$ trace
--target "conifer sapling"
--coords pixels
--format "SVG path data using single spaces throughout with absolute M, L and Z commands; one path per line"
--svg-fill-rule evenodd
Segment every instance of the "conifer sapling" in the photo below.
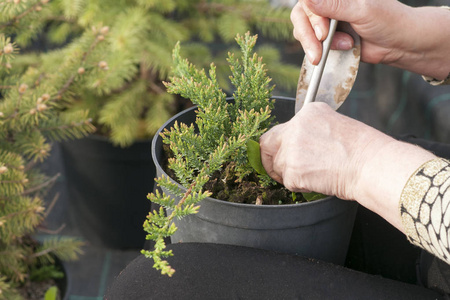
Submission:
M 154 260 L 154 267 L 170 277 L 175 271 L 165 259 L 174 253 L 167 251 L 164 239 L 172 235 L 177 229 L 174 220 L 197 213 L 201 201 L 213 194 L 204 187 L 216 172 L 220 171 L 231 177 L 230 181 L 241 181 L 250 177 L 255 178 L 260 186 L 265 187 L 278 184 L 264 172 L 251 166 L 256 166 L 248 156 L 253 150 L 248 146 L 256 142 L 272 123 L 271 111 L 273 107 L 271 79 L 267 75 L 262 59 L 253 51 L 257 38 L 248 33 L 244 36 L 237 35 L 236 40 L 241 50 L 241 56 L 229 53 L 227 59 L 232 75 L 230 79 L 235 89 L 233 102 L 227 101 L 225 93 L 220 89 L 217 79 L 215 65 L 211 64 L 208 74 L 204 69 L 199 70 L 186 59 L 181 59 L 179 43 L 173 51 L 174 67 L 170 82 L 165 84 L 169 93 L 175 93 L 191 100 L 197 107 L 195 124 L 175 123 L 172 128 L 164 130 L 161 134 L 164 143 L 169 146 L 172 157 L 168 159 L 168 168 L 172 170 L 175 179 L 187 189 L 182 189 L 171 179 L 163 176 L 155 180 L 163 192 L 157 190 L 148 196 L 149 200 L 160 205 L 159 211 L 150 212 L 144 225 L 144 230 L 148 233 L 147 239 L 155 241 L 154 250 L 143 250 L 142 253 Z M 257 197 L 256 203 L 263 201 L 264 192 Z M 178 202 L 165 192 L 180 197 Z

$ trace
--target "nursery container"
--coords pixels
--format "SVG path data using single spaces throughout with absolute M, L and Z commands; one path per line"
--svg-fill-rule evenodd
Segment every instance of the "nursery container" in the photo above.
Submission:
M 56 279 L 56 284 L 60 292 L 61 299 L 64 300 L 69 300 L 70 297 L 71 283 L 70 275 L 64 262 L 62 262 L 59 258 L 55 258 L 56 263 L 60 268 L 64 274 L 65 275 L 61 278 Z
M 334 197 L 329 197 L 307 203 L 284 205 L 258 205 L 233 203 L 212 198 L 207 198 L 200 203 L 200 208 L 197 214 L 188 216 L 175 222 L 178 228 L 177 232 L 171 237 L 172 243 L 185 242 L 200 242 L 239 245 L 296 254 L 327 261 L 337 264 L 344 264 L 351 235 L 357 207 L 357 202 L 344 201 Z M 178 114 L 166 122 L 154 137 L 152 144 L 152 156 L 156 166 L 157 177 L 163 175 L 168 176 L 161 167 L 163 156 L 163 143 L 159 133 L 165 129 L 172 127 L 175 121 L 190 124 L 195 120 L 195 106 Z M 294 114 L 295 98 L 274 97 L 276 106 L 272 112 L 278 123 L 287 122 Z M 169 195 L 168 191 L 163 191 Z
M 115 249 L 139 249 L 145 244 L 145 233 L 141 227 L 150 208 L 150 203 L 146 196 L 153 189 L 155 173 L 155 168 L 150 154 L 151 140 L 138 141 L 126 148 L 117 147 L 104 137 L 98 136 L 90 136 L 83 139 L 65 142 L 61 142 L 61 151 L 64 163 L 69 203 L 69 213 L 76 227 L 90 243 Z

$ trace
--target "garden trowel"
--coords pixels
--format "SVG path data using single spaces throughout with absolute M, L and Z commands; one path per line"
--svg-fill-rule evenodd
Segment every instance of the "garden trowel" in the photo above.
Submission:
M 317 66 L 312 65 L 305 56 L 301 69 L 297 89 L 295 108 L 295 114 L 302 108 L 305 103 L 316 101 L 324 102 L 330 105 L 333 109 L 337 110 L 345 100 L 353 87 L 359 67 L 361 50 L 360 39 L 349 23 L 341 22 L 331 19 L 329 33 L 327 37 L 322 44 L 323 49 L 321 60 Z M 336 30 L 345 32 L 351 35 L 354 40 L 354 45 L 352 49 L 347 51 L 337 50 L 330 50 L 331 42 L 334 34 Z

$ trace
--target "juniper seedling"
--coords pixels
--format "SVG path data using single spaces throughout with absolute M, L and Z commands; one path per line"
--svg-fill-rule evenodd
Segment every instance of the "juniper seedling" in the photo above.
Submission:
M 180 184 L 188 188 L 184 191 L 168 178 L 162 177 L 157 179 L 157 185 L 182 198 L 177 204 L 172 197 L 158 191 L 148 196 L 149 200 L 162 206 L 159 211 L 150 212 L 144 225 L 144 230 L 148 233 L 147 239 L 155 241 L 154 250 L 141 252 L 154 261 L 154 267 L 170 277 L 175 271 L 165 259 L 173 254 L 165 249 L 164 238 L 171 236 L 177 229 L 174 223 L 174 219 L 198 212 L 199 202 L 212 194 L 208 191 L 204 191 L 203 187 L 214 172 L 223 168 L 226 162 L 234 161 L 228 166 L 239 180 L 254 171 L 247 160 L 247 141 L 258 140 L 272 122 L 270 114 L 273 107 L 271 79 L 267 75 L 262 59 L 253 51 L 257 38 L 248 33 L 244 36 L 237 35 L 236 40 L 240 47 L 242 55 L 239 59 L 233 53 L 229 53 L 227 60 L 231 70 L 231 82 L 235 88 L 234 103 L 227 102 L 225 93 L 220 89 L 217 81 L 215 64 L 211 64 L 208 76 L 204 69 L 199 70 L 185 59 L 180 58 L 180 45 L 176 46 L 173 52 L 175 66 L 171 82 L 166 84 L 168 91 L 189 99 L 198 106 L 196 122 L 196 126 L 176 123 L 173 128 L 162 133 L 164 143 L 168 144 L 174 155 L 169 161 L 169 168 L 173 170 Z

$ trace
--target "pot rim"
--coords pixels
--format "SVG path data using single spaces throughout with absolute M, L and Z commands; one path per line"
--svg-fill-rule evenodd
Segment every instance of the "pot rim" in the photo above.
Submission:
M 295 204 L 265 205 L 258 205 L 252 204 L 231 202 L 210 197 L 205 198 L 204 200 L 215 202 L 222 205 L 227 205 L 245 207 L 248 209 L 254 208 L 255 209 L 271 209 L 275 208 L 282 209 L 289 209 L 293 207 L 304 206 L 310 206 L 319 205 L 324 202 L 340 200 L 338 201 L 346 201 L 333 196 L 329 196 L 322 199 L 316 200 L 309 202 L 304 202 Z M 180 189 L 184 191 L 187 189 L 180 184 L 167 174 L 159 163 L 159 159 L 156 154 L 156 145 L 159 139 L 161 139 L 160 133 L 172 123 L 181 116 L 193 110 L 197 109 L 197 106 L 193 106 L 178 113 L 166 121 L 158 130 L 155 134 L 152 140 L 151 148 L 151 152 L 152 158 L 156 168 L 160 170 L 163 176 L 170 178 L 174 182 L 175 182 Z M 294 101 L 295 103 L 295 98 L 283 96 L 273 96 L 270 98 L 275 100 L 290 101 Z M 232 100 L 234 97 L 227 97 L 226 100 Z

